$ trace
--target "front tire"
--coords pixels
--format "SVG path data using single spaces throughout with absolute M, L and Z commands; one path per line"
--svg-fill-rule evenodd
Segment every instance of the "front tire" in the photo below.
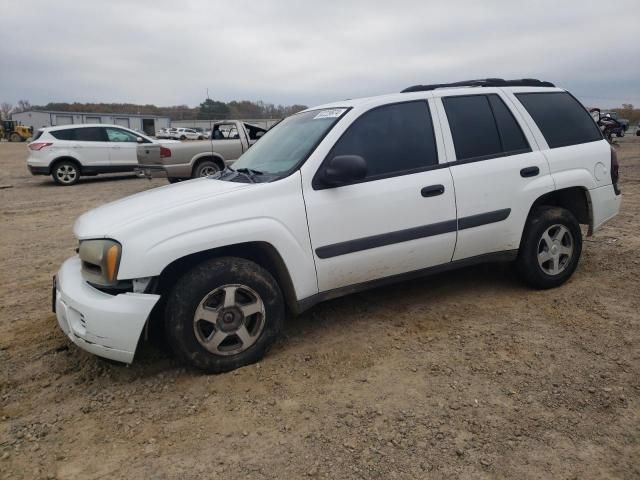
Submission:
M 165 314 L 165 330 L 169 344 L 179 358 L 197 368 L 209 373 L 223 373 L 259 361 L 266 353 L 276 339 L 282 328 L 285 312 L 283 297 L 277 282 L 269 272 L 257 264 L 245 259 L 233 257 L 222 257 L 205 261 L 182 276 L 168 296 Z
M 577 267 L 582 249 L 582 235 L 579 224 L 574 215 L 566 209 L 555 207 L 538 207 L 531 212 L 524 231 L 516 263 L 517 270 L 522 280 L 533 288 L 542 289 L 547 289 L 559 286 L 569 279 Z
M 10 136 L 10 142 L 20 142 L 24 140 L 19 134 L 14 132 Z
M 53 167 L 51 175 L 55 183 L 64 186 L 71 186 L 78 182 L 80 175 L 80 170 L 77 164 L 72 161 L 65 160 L 56 163 Z

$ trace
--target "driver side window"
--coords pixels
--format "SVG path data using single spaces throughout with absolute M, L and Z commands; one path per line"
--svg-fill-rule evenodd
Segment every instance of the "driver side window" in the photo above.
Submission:
M 417 171 L 438 163 L 436 144 L 430 110 L 426 101 L 415 101 L 382 106 L 366 112 L 353 123 L 338 141 L 328 156 L 330 158 L 341 155 L 358 155 L 365 159 L 367 166 L 366 181 Z

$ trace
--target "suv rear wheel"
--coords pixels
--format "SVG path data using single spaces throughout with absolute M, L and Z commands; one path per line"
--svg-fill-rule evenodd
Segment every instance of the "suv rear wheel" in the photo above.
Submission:
M 54 164 L 51 175 L 54 181 L 59 185 L 68 186 L 75 184 L 79 180 L 80 174 L 79 167 L 74 161 L 64 160 Z
M 582 244 L 582 235 L 579 224 L 574 215 L 566 209 L 555 207 L 540 207 L 533 210 L 526 224 L 516 264 L 519 275 L 526 283 L 535 288 L 544 289 L 556 287 L 562 284 L 572 275 L 576 268 L 581 254 Z
M 262 358 L 276 339 L 282 327 L 285 313 L 284 301 L 278 284 L 270 273 L 255 263 L 245 259 L 233 257 L 223 257 L 206 261 L 192 269 L 179 280 L 168 297 L 165 315 L 165 329 L 169 344 L 180 358 L 195 367 L 210 373 L 226 372 L 256 362 Z

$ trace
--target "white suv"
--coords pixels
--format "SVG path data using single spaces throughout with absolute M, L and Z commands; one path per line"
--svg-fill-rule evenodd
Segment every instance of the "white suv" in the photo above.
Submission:
M 204 139 L 203 133 L 194 129 L 188 128 L 178 128 L 173 132 L 171 133 L 171 137 L 175 139 L 184 140 L 200 140 Z
M 29 171 L 34 175 L 51 175 L 56 183 L 67 186 L 75 184 L 82 175 L 95 175 L 100 173 L 131 172 L 138 166 L 137 157 L 137 143 L 153 143 L 154 141 L 145 135 L 126 128 L 115 125 L 93 124 L 82 124 L 46 128 L 40 129 L 28 145 L 29 153 L 27 164 Z
M 585 108 L 570 93 L 540 80 L 507 81 L 493 79 L 445 85 L 416 86 L 397 94 L 338 102 L 300 112 L 280 122 L 228 169 L 213 176 L 158 188 L 98 208 L 79 217 L 74 230 L 79 242 L 79 255 L 64 262 L 54 282 L 54 303 L 60 327 L 75 344 L 98 355 L 130 363 L 145 325 L 162 327 L 176 355 L 208 373 L 225 371 L 259 360 L 279 334 L 287 311 L 296 314 L 319 302 L 370 287 L 481 262 L 499 260 L 514 261 L 523 280 L 536 289 L 560 286 L 577 268 L 583 244 L 580 224 L 587 225 L 590 235 L 618 213 L 621 200 L 616 155 Z

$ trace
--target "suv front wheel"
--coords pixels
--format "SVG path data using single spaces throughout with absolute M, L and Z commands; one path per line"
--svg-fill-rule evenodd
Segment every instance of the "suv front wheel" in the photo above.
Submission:
M 233 257 L 223 257 L 205 261 L 182 276 L 169 295 L 165 314 L 165 330 L 168 341 L 174 351 L 181 359 L 195 367 L 210 373 L 226 372 L 256 362 L 262 358 L 276 339 L 282 327 L 285 313 L 283 297 L 277 282 L 269 272 L 255 263 L 245 259 Z
M 572 275 L 576 268 L 581 254 L 582 246 L 582 235 L 579 223 L 571 212 L 563 208 L 553 207 L 538 207 L 532 211 L 527 221 L 516 262 L 516 266 L 520 276 L 526 283 L 535 288 L 542 289 L 554 288 L 562 284 Z

